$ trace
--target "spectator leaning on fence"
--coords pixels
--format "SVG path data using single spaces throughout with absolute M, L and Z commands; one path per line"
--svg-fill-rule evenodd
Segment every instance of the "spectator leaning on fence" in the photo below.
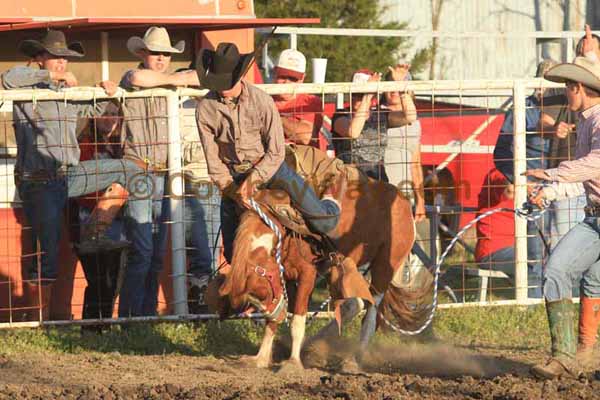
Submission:
M 76 123 L 78 118 L 101 115 L 108 102 L 99 102 L 95 104 L 57 100 L 46 101 L 38 100 L 35 104 L 31 101 L 14 102 L 13 115 L 17 145 L 17 159 L 15 169 L 16 185 L 27 223 L 32 227 L 31 246 L 35 250 L 39 239 L 41 254 L 41 264 L 38 269 L 36 258 L 32 256 L 27 278 L 30 284 L 25 286 L 29 300 L 37 304 L 38 298 L 42 298 L 42 306 L 47 306 L 50 297 L 51 283 L 58 277 L 58 253 L 63 213 L 68 197 L 76 197 L 110 187 L 117 192 L 124 193 L 129 178 L 141 170 L 133 163 L 121 160 L 95 160 L 80 162 L 80 150 L 77 142 Z M 47 89 L 58 91 L 78 84 L 75 76 L 67 70 L 68 59 L 84 57 L 84 49 L 79 42 L 68 44 L 62 32 L 49 30 L 41 40 L 25 40 L 19 44 L 20 51 L 30 58 L 30 65 L 15 67 L 2 74 L 3 88 L 8 89 Z M 82 240 L 81 247 L 89 251 L 95 251 L 99 246 L 116 248 L 127 246 L 127 242 L 111 240 L 105 233 L 114 212 L 99 204 L 92 214 L 94 219 Z M 111 82 L 102 82 L 107 94 L 114 94 L 117 86 Z M 42 293 L 38 293 L 39 287 L 35 284 L 40 280 Z
M 259 187 L 275 188 L 287 191 L 293 203 L 305 217 L 310 228 L 321 234 L 335 232 L 341 210 L 341 200 L 344 193 L 345 181 L 340 180 L 327 190 L 323 200 L 319 199 L 311 188 L 284 161 L 285 151 L 283 130 L 279 115 L 270 96 L 242 79 L 254 59 L 253 54 L 240 54 L 236 45 L 231 43 L 220 43 L 215 51 L 207 49 L 201 50 L 196 63 L 198 76 L 202 86 L 211 90 L 198 104 L 196 117 L 210 177 L 222 192 L 221 213 L 224 253 L 226 260 L 231 263 L 233 251 L 233 242 L 239 221 L 239 208 L 250 208 L 249 200 Z
M 390 127 L 387 131 L 387 145 L 385 152 L 386 172 L 391 183 L 398 187 L 412 202 L 415 208 L 415 222 L 420 222 L 426 217 L 420 145 L 421 133 L 421 126 L 417 118 L 417 112 L 412 93 L 395 91 L 393 92 L 385 92 L 381 97 L 380 104 L 383 109 L 387 108 L 390 113 L 388 121 Z M 396 68 L 387 72 L 384 78 L 387 81 L 407 81 L 411 79 L 409 64 L 398 64 Z
M 384 161 L 385 150 L 387 145 L 387 134 L 388 128 L 398 127 L 406 124 L 408 115 L 404 110 L 400 111 L 379 108 L 375 105 L 373 92 L 363 94 L 351 94 L 351 108 L 337 111 L 332 120 L 332 127 L 334 145 L 336 156 L 347 164 L 354 164 L 368 176 L 374 179 L 388 182 Z M 353 75 L 352 82 L 357 83 L 373 82 L 380 81 L 382 75 L 362 68 Z M 407 70 L 403 65 L 388 68 L 393 79 L 399 81 L 404 80 Z
M 591 360 L 600 320 L 600 275 L 600 181 L 598 173 L 600 169 L 600 63 L 595 63 L 584 57 L 577 57 L 573 63 L 561 64 L 549 70 L 545 75 L 546 80 L 566 83 L 566 93 L 570 109 L 580 113 L 577 129 L 576 159 L 561 162 L 557 168 L 528 170 L 525 175 L 559 184 L 553 186 L 554 193 L 560 196 L 580 194 L 577 188 L 583 187 L 588 200 L 585 220 L 575 226 L 564 236 L 550 255 L 546 265 L 544 289 L 552 347 L 552 358 L 547 362 L 532 367 L 532 373 L 543 378 L 554 378 L 562 376 L 576 376 L 580 367 Z M 571 298 L 573 281 L 576 277 L 580 279 L 582 291 L 581 295 L 578 345 L 572 331 L 574 314 Z M 540 205 L 547 196 L 547 189 L 543 188 L 530 200 Z
M 564 123 L 557 128 L 554 127 L 554 118 L 546 113 L 553 109 L 545 106 L 543 90 L 537 90 L 526 98 L 526 161 L 528 169 L 548 167 L 550 146 L 552 139 L 558 130 L 565 130 L 572 129 Z M 528 293 L 529 298 L 542 298 L 541 286 L 542 282 L 542 264 L 544 245 L 539 233 L 543 231 L 545 238 L 550 236 L 550 213 L 546 213 L 538 221 L 528 221 L 527 229 L 528 239 L 528 282 L 534 286 L 529 286 Z M 505 119 L 503 124 L 494 149 L 494 162 L 497 169 L 503 173 L 510 182 L 514 182 L 514 162 L 513 143 L 514 127 L 513 123 L 514 115 L 512 107 L 505 115 Z M 557 63 L 552 60 L 544 60 L 537 66 L 536 77 L 542 77 L 545 72 Z
M 84 293 L 82 319 L 111 318 L 119 274 L 125 266 L 122 261 L 123 249 L 99 248 L 97 253 L 77 252 L 87 283 Z M 110 103 L 101 117 L 87 120 L 79 137 L 79 143 L 81 151 L 80 161 L 91 160 L 116 159 L 121 158 L 121 146 L 119 134 L 119 130 L 122 119 L 119 114 L 119 108 L 115 103 Z M 71 228 L 71 239 L 78 244 L 80 236 L 85 236 L 85 230 L 89 228 L 89 220 L 93 210 L 98 202 L 110 202 L 117 205 L 117 207 L 108 207 L 118 214 L 118 207 L 121 200 L 120 196 L 114 196 L 111 190 L 107 190 L 104 194 L 96 193 L 80 197 L 72 201 L 70 210 Z M 117 215 L 105 233 L 114 241 L 121 241 L 125 239 L 124 220 L 121 215 Z M 84 325 L 81 332 L 102 333 L 102 325 Z
M 309 94 L 301 94 L 287 93 L 273 96 L 274 101 L 281 118 L 285 137 L 288 141 L 298 144 L 310 145 L 323 151 L 327 150 L 328 142 L 320 132 L 323 122 L 323 108 L 322 101 L 319 97 Z M 286 49 L 280 55 L 275 68 L 275 84 L 303 83 L 306 75 L 306 57 L 300 52 L 293 49 Z
M 146 199 L 151 197 L 151 201 L 131 201 L 129 210 L 138 217 L 133 221 L 128 220 L 126 226 L 128 239 L 133 243 L 129 254 L 127 268 L 119 303 L 119 316 L 156 315 L 158 303 L 159 275 L 162 270 L 167 241 L 167 222 L 169 218 L 168 187 L 167 157 L 168 153 L 168 122 L 166 98 L 165 97 L 126 98 L 122 104 L 124 117 L 122 140 L 124 144 L 123 158 L 134 162 L 147 173 L 135 182 L 140 192 L 137 197 Z M 127 49 L 142 60 L 138 68 L 125 72 L 120 84 L 123 88 L 132 91 L 160 86 L 198 85 L 198 80 L 193 70 L 176 73 L 168 73 L 172 55 L 182 53 L 186 44 L 182 40 L 172 47 L 169 35 L 165 28 L 151 26 L 146 32 L 143 38 L 134 36 L 127 41 Z M 159 225 L 153 230 L 153 224 Z

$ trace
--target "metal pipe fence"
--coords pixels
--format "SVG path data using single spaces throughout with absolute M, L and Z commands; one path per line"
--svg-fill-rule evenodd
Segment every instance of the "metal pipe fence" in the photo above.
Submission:
M 500 126 L 498 118 L 507 110 L 511 110 L 514 117 L 513 129 L 514 207 L 520 208 L 527 199 L 527 181 L 521 174 L 527 167 L 527 135 L 533 134 L 527 129 L 527 96 L 533 90 L 561 87 L 540 79 L 522 80 L 428 81 L 382 82 L 355 84 L 345 82 L 318 84 L 258 85 L 269 94 L 312 94 L 320 97 L 325 115 L 330 102 L 335 113 L 335 96 L 343 94 L 347 103 L 353 94 L 376 93 L 378 99 L 384 92 L 411 91 L 416 95 L 422 129 L 421 139 L 422 163 L 431 166 L 431 177 L 437 179 L 449 170 L 455 175 L 450 183 L 439 182 L 433 187 L 427 187 L 429 221 L 435 221 L 434 228 L 417 239 L 423 253 L 415 252 L 415 259 L 427 267 L 434 265 L 442 252 L 443 236 L 454 236 L 465 221 L 452 224 L 451 219 L 470 218 L 479 210 L 473 200 L 474 193 L 465 196 L 471 186 L 487 187 L 470 174 L 473 170 L 493 167 L 490 160 L 494 147 L 493 140 Z M 152 317 L 113 318 L 112 314 L 98 319 L 84 320 L 65 315 L 52 321 L 41 321 L 41 309 L 37 321 L 22 321 L 17 316 L 23 308 L 18 299 L 23 296 L 21 271 L 29 258 L 40 256 L 35 250 L 27 254 L 21 245 L 29 228 L 18 211 L 20 205 L 13 180 L 16 145 L 10 134 L 13 122 L 7 112 L 3 117 L 0 132 L 3 136 L 2 171 L 0 175 L 0 200 L 4 208 L 0 230 L 4 244 L 0 262 L 5 264 L 0 270 L 0 328 L 8 328 L 50 325 L 136 322 L 143 321 L 173 321 L 214 319 L 213 315 L 190 315 L 188 308 L 188 264 L 191 247 L 187 232 L 186 200 L 190 195 L 187 185 L 183 132 L 198 136 L 195 124 L 195 99 L 206 95 L 206 90 L 187 89 L 156 89 L 133 92 L 120 91 L 112 98 L 120 102 L 133 98 L 165 98 L 167 102 L 169 211 L 171 281 L 164 291 L 165 302 L 163 310 L 171 314 Z M 527 220 L 514 216 L 514 273 L 510 284 L 493 288 L 488 282 L 501 276 L 472 271 L 485 269 L 471 256 L 476 238 L 463 238 L 464 252 L 457 252 L 454 260 L 447 263 L 446 268 L 460 267 L 460 278 L 444 282 L 447 290 L 462 293 L 460 302 L 439 305 L 445 307 L 537 304 L 541 300 L 528 297 L 528 240 Z M 95 102 L 109 98 L 100 88 L 73 88 L 58 92 L 39 90 L 22 90 L 0 91 L 0 103 L 21 101 L 35 103 L 49 100 Z M 467 107 L 461 101 L 466 97 L 499 98 L 505 100 L 506 108 Z M 209 226 L 210 249 L 218 256 L 212 247 L 218 239 L 216 229 Z M 208 183 L 207 165 L 200 163 L 200 182 Z M 205 204 L 210 210 L 209 218 L 212 222 L 218 206 L 209 199 Z M 69 282 L 76 289 L 86 283 L 80 277 Z M 451 191 L 460 200 L 445 204 Z M 390 161 L 385 164 L 390 168 L 405 161 Z M 483 281 L 487 295 L 481 298 Z M 73 263 L 73 255 L 68 253 L 67 258 Z M 65 291 L 73 297 L 73 289 Z M 473 287 L 473 278 L 480 281 Z M 201 151 L 197 140 L 196 152 Z M 495 266 L 489 262 L 490 271 Z M 63 300 L 72 303 L 72 298 Z

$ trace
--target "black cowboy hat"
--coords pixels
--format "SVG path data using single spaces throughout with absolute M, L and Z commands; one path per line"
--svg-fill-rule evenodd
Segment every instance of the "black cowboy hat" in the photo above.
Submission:
M 254 53 L 244 54 L 240 54 L 236 45 L 232 43 L 220 43 L 216 50 L 202 49 L 196 60 L 196 69 L 201 86 L 210 90 L 217 91 L 229 90 L 243 77 L 254 58 Z
M 85 54 L 84 48 L 80 42 L 74 42 L 67 45 L 65 36 L 63 32 L 54 30 L 49 30 L 41 40 L 25 40 L 20 43 L 18 47 L 20 51 L 29 57 L 35 57 L 41 52 L 45 51 L 54 56 L 63 57 L 83 57 Z

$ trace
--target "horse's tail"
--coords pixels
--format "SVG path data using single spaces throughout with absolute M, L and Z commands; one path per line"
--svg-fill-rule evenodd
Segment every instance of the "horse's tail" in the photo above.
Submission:
M 397 286 L 392 282 L 388 287 L 379 306 L 379 326 L 387 327 L 387 324 L 382 323 L 381 316 L 384 316 L 386 320 L 391 322 L 400 328 L 406 330 L 415 330 L 421 327 L 425 322 L 429 315 L 431 303 L 431 295 L 433 287 L 433 280 L 430 273 L 426 270 L 422 274 L 428 277 L 421 282 L 413 287 L 409 286 Z
M 429 271 L 415 256 L 410 254 L 416 238 L 416 228 L 412 214 L 412 208 L 409 201 L 399 192 L 393 203 L 390 230 L 391 234 L 390 261 L 393 268 L 389 283 L 386 287 L 379 308 L 379 314 L 404 330 L 413 330 L 419 328 L 428 316 L 432 299 L 433 277 Z

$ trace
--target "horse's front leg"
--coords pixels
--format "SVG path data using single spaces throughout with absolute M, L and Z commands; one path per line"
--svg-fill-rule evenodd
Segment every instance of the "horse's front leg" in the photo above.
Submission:
M 295 302 L 294 313 L 291 323 L 291 329 L 292 347 L 289 362 L 303 369 L 303 365 L 300 356 L 306 328 L 306 318 L 310 296 L 314 288 L 316 276 L 316 271 L 312 266 L 308 266 L 302 270 L 299 276 Z
M 262 368 L 268 368 L 271 363 L 272 355 L 273 343 L 278 326 L 278 323 L 274 322 L 268 322 L 265 327 L 265 331 L 261 345 L 258 353 L 255 357 L 257 367 Z

